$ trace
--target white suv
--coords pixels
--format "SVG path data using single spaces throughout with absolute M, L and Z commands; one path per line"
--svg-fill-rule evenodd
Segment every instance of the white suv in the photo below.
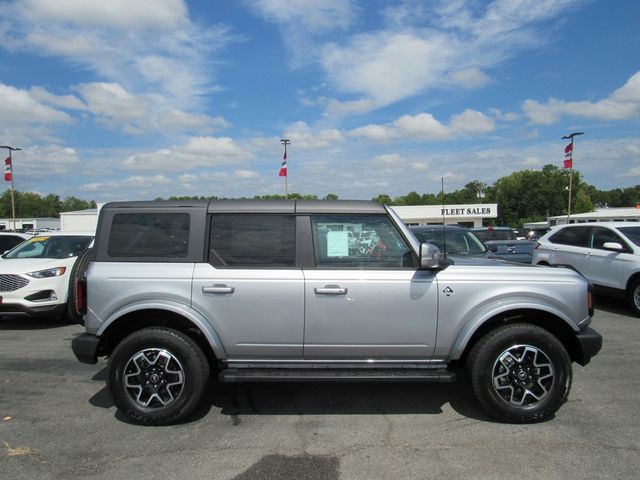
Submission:
M 539 240 L 535 249 L 532 263 L 538 265 L 567 266 L 578 271 L 602 293 L 618 296 L 626 296 L 634 313 L 640 316 L 640 223 L 632 222 L 604 222 L 600 223 L 562 225 L 553 228 Z
M 68 316 L 72 320 L 76 320 L 74 312 L 68 308 L 69 288 L 72 270 L 78 257 L 88 246 L 93 238 L 93 233 L 81 233 L 55 232 L 33 237 L 20 244 L 0 257 L 0 316 L 22 317 L 27 316 Z

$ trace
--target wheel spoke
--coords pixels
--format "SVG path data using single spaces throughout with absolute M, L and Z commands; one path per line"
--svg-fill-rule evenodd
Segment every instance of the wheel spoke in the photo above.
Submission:
M 547 397 L 555 379 L 554 368 L 548 356 L 539 348 L 529 345 L 514 345 L 499 355 L 493 366 L 492 375 L 494 389 L 503 400 L 512 405 L 529 407 L 541 402 Z
M 141 406 L 153 408 L 161 408 L 175 401 L 182 391 L 184 386 L 185 380 L 184 370 L 176 357 L 166 350 L 150 348 L 136 353 L 129 360 L 125 366 L 123 375 L 124 379 L 124 387 L 131 399 Z

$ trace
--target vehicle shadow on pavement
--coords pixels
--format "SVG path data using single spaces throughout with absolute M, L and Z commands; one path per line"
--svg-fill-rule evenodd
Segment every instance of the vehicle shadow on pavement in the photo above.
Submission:
M 607 296 L 600 295 L 596 295 L 594 304 L 595 304 L 596 309 L 600 309 L 607 312 L 625 316 L 629 316 L 633 317 L 634 315 L 627 303 L 626 299 Z
M 74 325 L 65 319 L 45 317 L 22 317 L 18 318 L 12 317 L 0 317 L 0 330 L 38 330 L 59 328 L 72 326 L 70 325 Z M 79 328 L 82 328 L 78 325 Z
M 443 409 L 447 404 L 456 412 L 464 417 L 487 422 L 494 422 L 476 402 L 470 385 L 466 378 L 461 378 L 453 384 L 423 383 L 359 383 L 355 382 L 337 383 L 222 383 L 216 380 L 210 382 L 202 402 L 195 412 L 179 424 L 195 423 L 208 415 L 216 407 L 222 415 L 230 416 L 233 425 L 240 425 L 243 416 L 268 415 L 361 415 L 380 414 L 384 415 L 409 414 L 435 415 L 443 413 Z M 105 386 L 88 400 L 95 407 L 109 409 L 115 407 L 109 389 Z M 107 371 L 106 366 L 92 377 L 93 381 L 102 382 L 106 381 Z M 125 416 L 116 410 L 115 417 L 125 423 L 133 423 Z
M 316 415 L 419 414 L 434 415 L 441 414 L 447 404 L 456 412 L 466 417 L 484 421 L 492 421 L 475 401 L 470 385 L 461 380 L 451 384 L 419 383 L 350 383 L 279 383 L 229 384 L 213 383 L 211 401 L 215 407 L 220 408 L 222 414 L 231 416 L 235 425 L 241 421 L 242 416 L 251 415 Z

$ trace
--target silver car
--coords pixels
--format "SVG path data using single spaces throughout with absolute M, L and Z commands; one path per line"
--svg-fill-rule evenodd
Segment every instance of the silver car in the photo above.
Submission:
M 187 201 L 183 202 L 128 202 L 107 204 L 101 210 L 93 257 L 78 287 L 78 310 L 84 310 L 85 333 L 73 339 L 72 346 L 78 360 L 94 364 L 100 356 L 109 356 L 108 384 L 117 407 L 133 421 L 145 424 L 165 424 L 184 420 L 201 400 L 212 369 L 223 382 L 326 381 L 395 381 L 452 382 L 460 368 L 467 368 L 479 403 L 492 415 L 506 422 L 532 422 L 551 417 L 565 400 L 571 387 L 573 361 L 585 366 L 601 347 L 602 337 L 589 327 L 592 313 L 588 283 L 574 271 L 518 266 L 479 259 L 442 258 L 436 246 L 418 241 L 392 210 L 373 202 L 345 201 Z

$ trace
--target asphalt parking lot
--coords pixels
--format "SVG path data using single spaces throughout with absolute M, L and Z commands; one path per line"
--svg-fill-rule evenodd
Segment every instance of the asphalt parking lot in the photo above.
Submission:
M 228 479 L 366 479 L 379 478 L 462 479 L 531 479 L 638 478 L 640 467 L 640 370 L 637 363 L 640 350 L 640 321 L 618 302 L 599 298 L 593 326 L 605 336 L 603 349 L 586 368 L 575 365 L 573 388 L 568 401 L 550 422 L 532 425 L 503 425 L 490 420 L 475 403 L 469 385 L 462 380 L 450 385 L 410 384 L 258 384 L 237 386 L 213 383 L 206 403 L 187 423 L 166 427 L 141 427 L 130 424 L 118 414 L 105 387 L 106 362 L 91 366 L 76 362 L 69 343 L 83 328 L 46 319 L 36 320 L 0 319 L 0 479 L 120 479 L 141 478 Z

